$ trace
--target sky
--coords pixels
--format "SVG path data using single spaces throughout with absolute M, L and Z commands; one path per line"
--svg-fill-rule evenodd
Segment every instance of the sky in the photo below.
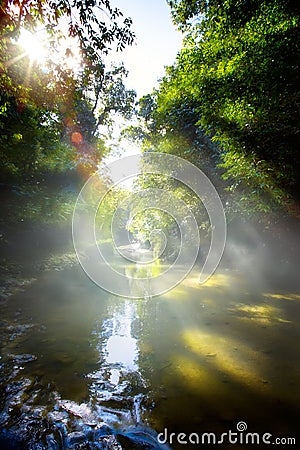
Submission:
M 173 64 L 177 54 L 181 47 L 182 37 L 181 33 L 177 31 L 171 20 L 170 9 L 165 0 L 114 0 L 110 3 L 121 10 L 125 16 L 131 17 L 133 21 L 132 28 L 136 36 L 136 40 L 134 44 L 111 58 L 116 62 L 123 61 L 125 66 L 129 72 L 128 78 L 126 84 L 129 89 L 134 89 L 139 97 L 151 92 L 154 86 L 158 87 L 158 79 L 164 75 L 164 67 Z

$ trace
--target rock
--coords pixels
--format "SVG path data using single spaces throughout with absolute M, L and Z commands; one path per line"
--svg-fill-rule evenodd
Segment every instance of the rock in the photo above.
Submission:
M 58 442 L 57 443 L 53 434 L 50 434 L 46 436 L 47 448 L 47 450 L 60 450 L 61 448 L 60 444 Z
M 80 444 L 86 442 L 86 437 L 84 433 L 79 431 L 75 431 L 68 434 L 67 439 L 67 445 L 69 446 L 73 446 L 76 444 Z
M 79 406 L 76 402 L 70 401 L 65 401 L 63 400 L 59 402 L 60 406 L 70 413 L 71 413 L 75 416 L 80 417 L 85 425 L 94 426 L 98 424 L 99 420 L 97 415 L 91 410 L 90 406 L 82 402 Z
M 101 447 L 98 447 L 104 450 L 122 450 L 122 448 L 121 446 L 114 435 L 109 435 L 111 436 L 106 436 L 101 439 Z
M 112 434 L 113 434 L 113 430 L 104 422 L 98 424 L 96 429 L 95 430 L 95 440 L 99 440 L 98 439 L 103 437 L 104 436 L 108 436 Z
M 38 358 L 34 355 L 30 354 L 23 354 L 19 355 L 9 354 L 11 355 L 7 355 L 12 359 L 18 364 L 22 364 L 30 362 L 35 360 Z

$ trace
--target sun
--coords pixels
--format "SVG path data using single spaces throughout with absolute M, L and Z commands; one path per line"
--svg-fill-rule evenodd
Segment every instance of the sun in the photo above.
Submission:
M 57 30 L 56 37 L 54 41 L 52 36 L 52 40 L 54 45 L 50 45 L 49 38 L 45 30 L 39 30 L 35 32 L 32 32 L 25 29 L 21 29 L 18 43 L 24 50 L 24 56 L 28 56 L 31 63 L 35 62 L 43 66 L 47 66 L 47 62 L 51 61 L 63 68 L 77 72 L 80 68 L 82 63 L 79 43 L 77 38 L 67 36 L 67 30 L 63 27 Z
M 40 64 L 45 64 L 47 57 L 47 51 L 43 36 L 40 32 L 33 33 L 25 29 L 21 29 L 18 43 L 23 49 L 25 53 L 29 58 L 31 62 L 36 62 Z

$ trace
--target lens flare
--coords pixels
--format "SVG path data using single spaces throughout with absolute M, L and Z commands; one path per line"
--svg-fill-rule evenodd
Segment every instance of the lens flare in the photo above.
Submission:
M 73 215 L 73 241 L 79 262 L 86 273 L 97 285 L 113 294 L 131 298 L 150 297 L 162 294 L 172 289 L 184 279 L 195 265 L 200 246 L 199 224 L 188 204 L 178 197 L 174 190 L 160 187 L 142 188 L 138 187 L 127 193 L 125 200 L 114 202 L 114 213 L 111 218 L 110 231 L 110 243 L 103 244 L 105 213 L 99 214 L 105 200 L 118 185 L 131 177 L 146 176 L 152 180 L 159 176 L 171 179 L 185 186 L 194 193 L 199 203 L 203 204 L 209 217 L 211 229 L 211 238 L 210 247 L 199 278 L 199 283 L 205 283 L 217 268 L 223 253 L 226 239 L 226 222 L 223 207 L 217 192 L 211 182 L 201 170 L 189 162 L 169 154 L 155 153 L 149 153 L 129 156 L 114 161 L 103 167 L 90 177 L 78 196 Z M 135 242 L 127 226 L 140 211 L 147 218 L 153 210 L 157 212 L 158 223 L 153 230 L 148 229 L 149 243 Z M 164 261 L 164 252 L 170 239 L 174 248 L 174 256 L 169 261 Z M 162 212 L 168 217 L 169 222 L 173 220 L 175 232 L 170 233 L 169 229 L 164 225 Z M 146 220 L 144 226 L 150 226 L 152 221 Z M 138 236 L 144 234 L 142 229 Z M 161 259 L 164 264 L 158 264 Z M 103 186 L 99 191 L 98 185 Z

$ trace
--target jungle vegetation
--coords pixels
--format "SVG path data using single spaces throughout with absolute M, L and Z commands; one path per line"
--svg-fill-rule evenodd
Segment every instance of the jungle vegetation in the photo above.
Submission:
M 158 88 L 139 100 L 140 126 L 129 128 L 126 132 L 128 136 L 141 142 L 144 151 L 160 151 L 177 155 L 189 160 L 201 168 L 217 186 L 227 208 L 228 217 L 240 216 L 268 223 L 271 216 L 280 211 L 280 215 L 299 214 L 295 203 L 299 198 L 299 118 L 300 114 L 299 79 L 299 2 L 291 0 L 168 0 L 174 23 L 184 34 L 184 43 L 173 65 L 168 66 Z
M 299 215 L 297 204 L 299 197 L 299 42 L 299 3 L 295 0 L 168 0 L 173 22 L 184 34 L 183 45 L 173 65 L 168 66 L 158 88 L 136 102 L 134 91 L 126 89 L 126 70 L 124 66 L 106 67 L 105 58 L 112 48 L 121 50 L 134 41 L 131 18 L 127 18 L 107 0 L 58 1 L 1 0 L 0 15 L 0 169 L 2 192 L 9 189 L 23 207 L 6 213 L 18 220 L 27 215 L 30 220 L 47 215 L 54 203 L 60 212 L 60 220 L 72 212 L 66 199 L 72 190 L 69 181 L 79 176 L 84 179 L 96 170 L 100 161 L 109 151 L 102 128 L 113 124 L 113 115 L 117 113 L 129 119 L 136 113 L 140 124 L 127 127 L 123 134 L 140 143 L 142 151 L 160 151 L 180 156 L 199 166 L 216 185 L 227 209 L 228 217 L 243 216 L 269 224 L 273 213 Z M 47 54 L 42 62 L 22 47 L 22 29 L 47 42 Z M 181 187 L 173 185 L 172 189 L 182 197 Z M 36 201 L 36 192 L 42 200 L 42 205 Z M 66 189 L 60 195 L 55 187 Z M 143 184 L 152 186 L 147 179 Z

